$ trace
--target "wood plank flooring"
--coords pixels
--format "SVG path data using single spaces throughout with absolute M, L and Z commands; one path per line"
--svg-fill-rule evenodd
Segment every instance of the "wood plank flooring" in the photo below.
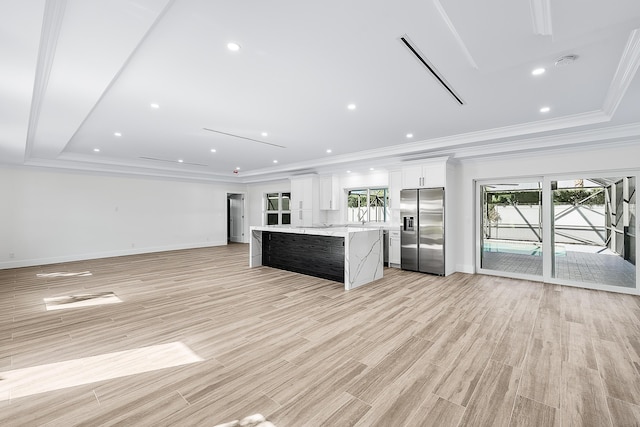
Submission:
M 0 426 L 212 426 L 260 412 L 277 426 L 640 426 L 640 297 L 487 276 L 456 274 L 445 278 L 385 268 L 384 279 L 346 293 L 339 283 L 269 268 L 248 268 L 248 245 L 235 244 L 230 246 L 149 254 L 0 271 L 0 372 L 175 342 L 183 343 L 204 361 L 16 398 L 0 394 Z M 42 298 L 85 292 L 114 292 L 123 303 L 47 312 Z M 88 271 L 92 276 L 36 277 L 38 273 Z

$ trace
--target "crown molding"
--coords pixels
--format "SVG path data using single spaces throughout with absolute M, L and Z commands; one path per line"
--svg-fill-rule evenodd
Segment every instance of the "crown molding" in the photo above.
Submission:
M 86 172 L 202 182 L 235 184 L 240 185 L 287 179 L 304 174 L 319 173 L 335 173 L 348 166 L 358 165 L 365 161 L 369 164 L 387 169 L 409 164 L 414 161 L 424 162 L 447 158 L 451 161 L 462 161 L 501 157 L 520 156 L 527 152 L 556 152 L 560 150 L 575 150 L 577 145 L 582 149 L 601 145 L 605 143 L 611 146 L 637 145 L 640 140 L 640 122 L 633 124 L 587 130 L 516 140 L 506 140 L 479 145 L 470 144 L 453 149 L 447 146 L 424 150 L 406 150 L 401 154 L 396 153 L 392 155 L 379 151 L 375 157 L 371 152 L 367 158 L 358 153 L 330 162 L 308 162 L 275 169 L 255 171 L 249 174 L 229 176 L 206 172 L 158 169 L 151 167 L 142 167 L 138 164 L 126 164 L 105 161 L 103 158 L 100 163 L 76 156 L 56 159 L 30 159 L 24 166 Z
M 552 34 L 551 0 L 530 0 L 533 29 L 534 35 L 551 36 Z
M 48 159 L 32 158 L 24 163 L 24 166 L 42 168 L 67 170 L 130 176 L 135 176 L 157 178 L 164 178 L 174 180 L 180 180 L 204 182 L 214 182 L 238 184 L 244 184 L 243 180 L 239 176 L 231 177 L 215 175 L 211 173 L 201 173 L 193 171 L 186 171 L 159 169 L 140 167 L 140 165 L 130 165 L 90 162 L 77 160 L 59 159 Z
M 405 144 L 400 144 L 382 148 L 362 151 L 334 157 L 330 159 L 316 160 L 297 163 L 293 165 L 289 165 L 289 169 L 304 169 L 337 166 L 343 164 L 353 163 L 364 160 L 389 159 L 394 159 L 398 160 L 416 153 L 425 157 L 424 153 L 437 152 L 441 155 L 447 155 L 458 150 L 462 146 L 502 139 L 512 139 L 532 134 L 600 123 L 610 121 L 610 117 L 600 110 L 530 123 L 507 126 L 486 130 L 431 139 Z M 244 173 L 247 177 L 273 173 L 275 169 L 260 169 Z
M 542 152 L 547 150 L 568 149 L 575 150 L 575 146 L 579 145 L 581 149 L 605 143 L 610 144 L 627 145 L 631 143 L 636 144 L 640 143 L 640 122 L 635 124 L 597 129 L 532 138 L 515 141 L 509 141 L 484 145 L 479 147 L 471 146 L 455 152 L 454 157 L 461 160 L 473 158 L 505 156 L 534 151 Z M 504 149 L 507 144 L 509 149 Z
M 614 115 L 628 88 L 633 80 L 640 65 L 640 29 L 636 29 L 631 32 L 615 73 L 607 93 L 603 107 L 603 111 L 611 117 Z

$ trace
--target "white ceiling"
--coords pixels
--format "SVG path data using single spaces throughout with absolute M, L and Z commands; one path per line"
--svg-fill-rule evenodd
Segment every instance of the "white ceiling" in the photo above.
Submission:
M 32 165 L 224 181 L 252 182 L 307 172 L 341 171 L 442 155 L 462 158 L 567 146 L 640 140 L 640 0 L 466 0 L 330 0 L 314 2 L 287 0 L 28 0 L 0 0 L 0 163 Z M 400 41 L 406 35 L 466 103 L 461 107 Z M 570 54 L 579 58 L 569 66 L 554 67 L 555 59 Z M 238 52 L 230 52 L 225 45 L 232 40 L 242 46 Z M 545 74 L 532 77 L 532 69 L 545 66 Z

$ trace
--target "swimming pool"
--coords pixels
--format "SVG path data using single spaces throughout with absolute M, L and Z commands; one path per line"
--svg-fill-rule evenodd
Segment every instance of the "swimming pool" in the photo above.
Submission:
M 513 241 L 492 241 L 483 241 L 483 252 L 489 252 L 508 253 L 528 255 L 538 256 L 542 256 L 542 244 L 537 242 Z M 566 256 L 566 250 L 563 245 L 555 245 L 555 256 Z

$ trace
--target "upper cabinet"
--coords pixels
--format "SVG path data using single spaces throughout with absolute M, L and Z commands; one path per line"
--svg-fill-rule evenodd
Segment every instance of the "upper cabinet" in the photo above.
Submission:
M 339 183 L 338 178 L 332 175 L 322 176 L 319 179 L 319 209 L 324 210 L 339 210 Z
M 293 179 L 291 179 L 291 225 L 296 226 L 310 226 L 319 221 L 318 192 L 318 181 L 316 176 L 306 176 Z
M 422 188 L 445 187 L 447 158 L 438 158 L 430 160 L 419 165 L 406 166 L 402 168 L 402 189 Z
M 306 177 L 300 178 L 291 179 L 291 210 L 304 210 L 313 208 L 313 201 L 315 177 Z

